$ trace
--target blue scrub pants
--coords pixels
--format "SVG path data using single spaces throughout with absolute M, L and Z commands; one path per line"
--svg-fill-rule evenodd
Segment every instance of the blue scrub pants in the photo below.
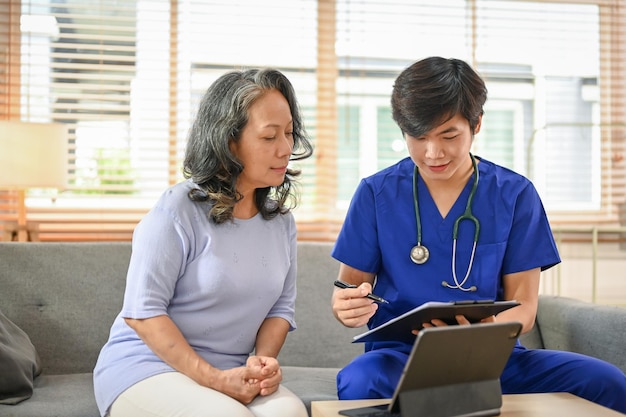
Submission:
M 571 352 L 537 349 L 528 349 L 518 344 L 514 349 L 501 376 L 501 385 L 503 394 L 562 392 L 568 392 L 620 412 L 626 413 L 626 375 L 617 367 L 607 362 L 587 356 Z M 360 355 L 338 373 L 337 378 L 338 397 L 342 400 L 356 399 L 391 398 L 399 380 L 409 353 L 390 348 L 379 348 Z

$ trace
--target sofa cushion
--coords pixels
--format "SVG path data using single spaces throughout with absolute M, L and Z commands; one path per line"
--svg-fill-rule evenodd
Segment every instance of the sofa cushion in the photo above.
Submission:
M 93 387 L 93 375 L 89 373 L 66 375 L 41 375 L 35 379 L 33 396 L 27 401 L 21 402 L 18 407 L 0 405 L 0 416 L 23 417 L 99 417 L 99 413 L 96 405 Z
M 278 359 L 282 367 L 288 366 L 322 368 L 339 368 L 345 366 L 356 356 L 364 352 L 364 343 L 352 343 L 352 337 L 367 330 L 366 326 L 358 328 L 349 328 L 344 326 L 334 317 L 331 307 L 331 299 L 334 288 L 333 283 L 337 276 L 340 264 L 330 256 L 332 245 L 318 242 L 298 242 L 297 294 L 295 312 L 295 318 L 298 329 L 288 334 L 284 345 L 279 354 Z
M 33 393 L 33 382 L 35 377 L 40 374 L 41 370 L 40 360 L 35 348 L 27 334 L 9 319 L 0 310 L 0 404 L 16 404 L 31 397 Z
M 324 401 L 337 400 L 336 381 L 336 376 L 340 368 L 320 368 L 292 366 L 282 366 L 283 377 L 282 384 L 297 395 L 304 403 L 311 416 L 311 401 Z
M 17 242 L 0 242 L 0 306 L 6 315 L 28 334 L 41 359 L 42 371 L 45 375 L 92 372 L 100 350 L 106 342 L 112 324 L 122 305 L 126 275 L 131 249 L 131 242 L 83 242 L 79 243 Z
M 35 379 L 33 396 L 16 408 L 6 405 L 0 405 L 0 415 L 4 416 L 35 417 L 99 417 L 94 394 L 92 373 L 81 373 L 68 375 L 41 375 Z M 305 404 L 310 415 L 311 401 L 326 400 L 337 400 L 336 387 L 336 375 L 340 368 L 314 368 L 290 366 L 284 366 L 282 384 L 300 397 Z

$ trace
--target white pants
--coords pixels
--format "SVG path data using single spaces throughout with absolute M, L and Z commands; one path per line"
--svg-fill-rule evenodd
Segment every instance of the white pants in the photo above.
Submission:
M 233 398 L 214 390 L 200 385 L 183 374 L 176 372 L 168 372 L 148 378 L 132 386 L 120 395 L 111 406 L 107 415 L 111 417 L 263 417 L 309 417 L 306 409 L 301 400 L 293 393 L 281 385 L 277 391 L 268 396 L 259 396 L 246 406 Z

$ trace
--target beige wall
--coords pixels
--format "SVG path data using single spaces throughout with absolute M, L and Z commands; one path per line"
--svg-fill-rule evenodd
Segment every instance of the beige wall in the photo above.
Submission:
M 621 305 L 626 307 L 626 244 L 614 242 L 606 243 L 598 243 L 595 263 L 593 245 L 589 242 L 566 242 L 559 245 L 562 263 L 542 274 L 540 293 L 547 294 L 561 295 L 602 304 Z

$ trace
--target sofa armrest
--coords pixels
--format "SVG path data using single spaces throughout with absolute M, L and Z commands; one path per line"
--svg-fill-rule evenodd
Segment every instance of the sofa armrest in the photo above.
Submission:
M 626 355 L 624 355 L 624 346 L 626 346 L 626 308 L 595 304 L 566 297 L 541 295 L 539 301 L 537 319 L 543 344 L 546 349 L 563 350 L 581 353 L 607 361 L 617 366 L 626 372 Z
M 545 348 L 543 341 L 539 324 L 536 320 L 532 329 L 528 332 L 520 336 L 520 341 L 522 345 L 530 349 L 541 349 Z

